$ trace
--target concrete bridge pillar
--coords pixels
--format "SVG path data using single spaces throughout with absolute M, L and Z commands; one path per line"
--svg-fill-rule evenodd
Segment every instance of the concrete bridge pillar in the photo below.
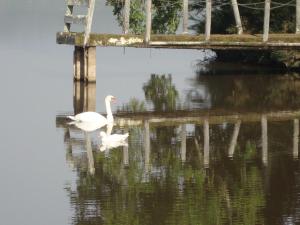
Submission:
M 96 82 L 96 47 L 94 46 L 88 46 L 84 47 L 80 46 L 75 46 L 73 60 L 74 76 L 74 80 L 77 81 L 92 82 Z

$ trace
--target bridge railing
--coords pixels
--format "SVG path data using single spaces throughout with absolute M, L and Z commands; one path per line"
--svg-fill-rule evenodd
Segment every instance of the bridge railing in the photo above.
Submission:
M 271 5 L 271 0 L 265 0 L 264 2 L 260 2 L 259 4 L 264 3 L 264 8 L 263 37 L 263 42 L 267 42 L 269 38 L 270 24 L 270 14 L 272 9 L 288 6 L 286 7 L 295 6 L 296 22 L 296 34 L 300 34 L 300 0 L 296 0 L 296 4 L 294 5 L 290 4 L 290 2 L 277 5 L 272 8 Z M 151 39 L 152 23 L 152 0 L 146 0 L 145 4 L 146 22 L 146 27 L 145 31 L 144 38 L 145 43 L 149 43 Z M 205 0 L 205 40 L 209 42 L 211 34 L 212 18 L 212 6 L 213 0 Z M 231 0 L 231 3 L 234 15 L 237 30 L 237 34 L 243 34 L 242 20 L 240 15 L 239 6 L 243 7 L 243 6 L 254 10 L 258 8 L 253 7 L 249 7 L 248 4 L 241 4 L 236 0 Z M 182 14 L 183 34 L 188 34 L 188 16 L 189 12 L 188 5 L 189 5 L 188 0 L 182 0 Z M 129 33 L 129 28 L 130 6 L 130 0 L 124 0 L 124 14 L 123 25 L 125 34 Z M 255 2 L 250 4 L 256 4 Z

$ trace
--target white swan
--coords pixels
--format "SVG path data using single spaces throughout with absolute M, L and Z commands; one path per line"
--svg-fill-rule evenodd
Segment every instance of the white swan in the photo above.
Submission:
M 78 128 L 82 130 L 87 132 L 91 132 L 96 130 L 102 127 L 107 124 L 100 123 L 86 122 L 77 122 L 75 121 L 68 124 L 73 124 Z
M 113 123 L 113 117 L 110 103 L 115 101 L 117 99 L 113 96 L 111 95 L 107 95 L 105 99 L 105 103 L 106 107 L 107 117 L 105 117 L 102 115 L 96 112 L 86 112 L 80 113 L 74 116 L 69 116 L 67 117 L 74 121 L 77 122 L 94 123 L 101 127 L 109 123 Z
M 107 149 L 115 148 L 121 146 L 128 146 L 126 139 L 127 139 L 129 135 L 128 133 L 124 134 L 115 134 L 109 135 L 102 131 L 101 130 L 100 134 L 102 141 L 102 143 L 100 147 L 100 151 L 103 151 Z

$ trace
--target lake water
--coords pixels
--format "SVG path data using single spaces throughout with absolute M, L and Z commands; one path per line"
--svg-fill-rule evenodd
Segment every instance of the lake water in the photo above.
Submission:
M 105 48 L 97 48 L 97 84 L 86 86 L 72 83 L 72 47 L 55 45 L 55 33 L 63 29 L 64 1 L 27 1 L 20 3 L 4 0 L 0 2 L 1 52 L 1 100 L 3 104 L 1 112 L 0 203 L 0 224 L 6 225 L 75 224 L 243 224 L 300 224 L 299 135 L 300 95 L 300 80 L 281 74 L 263 74 L 258 72 L 242 76 L 242 72 L 201 76 L 200 71 L 204 68 L 202 62 L 211 52 L 180 50 L 164 50 Z M 104 97 L 108 94 L 116 95 L 117 101 L 113 106 L 116 122 L 112 130 L 113 134 L 129 132 L 128 145 L 109 149 L 102 146 L 98 131 L 86 132 L 66 123 L 65 116 L 79 111 L 93 108 L 100 113 L 105 112 Z M 111 14 L 111 8 L 105 6 L 101 0 L 98 4 L 99 20 L 111 21 L 94 29 L 104 32 L 118 32 L 118 28 Z M 240 65 L 230 65 L 236 69 Z

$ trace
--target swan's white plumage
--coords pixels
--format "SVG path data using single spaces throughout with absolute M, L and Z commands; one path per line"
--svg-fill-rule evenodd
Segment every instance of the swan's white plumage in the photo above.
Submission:
M 102 123 L 86 122 L 76 122 L 76 121 L 72 123 L 78 128 L 87 132 L 91 132 L 101 128 L 102 127 L 106 125 L 106 123 Z
M 67 117 L 75 121 L 80 122 L 88 122 L 93 123 L 91 122 L 98 123 L 103 123 L 107 124 L 107 118 L 96 112 L 82 112 L 84 113 L 80 113 L 74 116 Z
M 110 103 L 115 100 L 115 97 L 111 95 L 107 95 L 105 99 L 106 110 L 107 112 L 107 117 L 105 117 L 102 115 L 96 112 L 86 112 L 80 113 L 74 116 L 68 116 L 68 118 L 74 121 L 78 126 L 78 123 L 92 123 L 97 124 L 94 126 L 99 126 L 99 128 L 108 124 L 109 123 L 113 123 L 113 117 Z

